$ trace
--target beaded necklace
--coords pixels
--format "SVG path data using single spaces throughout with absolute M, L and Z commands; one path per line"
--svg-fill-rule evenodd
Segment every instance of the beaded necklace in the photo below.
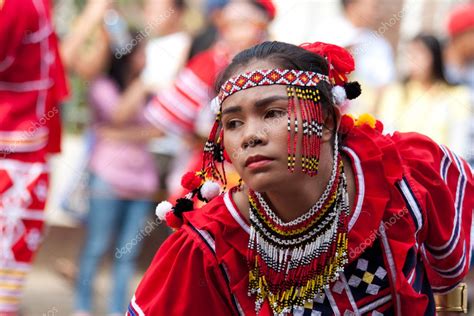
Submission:
M 268 299 L 271 307 L 275 315 L 284 315 L 292 311 L 296 307 L 302 307 L 335 280 L 343 270 L 347 260 L 347 218 L 349 211 L 349 205 L 346 180 L 341 157 L 338 152 L 336 138 L 334 154 L 334 161 L 330 179 L 321 197 L 306 213 L 289 222 L 283 222 L 267 203 L 261 193 L 250 190 L 249 194 L 251 227 L 247 258 L 249 266 L 249 295 L 256 295 L 256 312 L 260 310 L 264 300 Z

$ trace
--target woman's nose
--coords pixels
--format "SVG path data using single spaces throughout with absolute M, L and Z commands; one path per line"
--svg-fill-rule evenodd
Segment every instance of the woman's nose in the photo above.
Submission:
M 246 149 L 250 147 L 255 147 L 255 146 L 264 144 L 266 141 L 267 137 L 265 129 L 264 130 L 263 125 L 258 122 L 253 122 L 249 121 L 245 126 L 245 130 L 244 134 L 242 138 L 242 143 L 241 148 Z

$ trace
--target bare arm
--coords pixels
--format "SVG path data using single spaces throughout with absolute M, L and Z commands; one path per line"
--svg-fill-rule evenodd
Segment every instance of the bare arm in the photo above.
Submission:
M 114 125 L 122 125 L 127 122 L 129 118 L 134 116 L 145 101 L 147 95 L 149 90 L 145 84 L 139 79 L 135 79 L 128 87 L 122 95 L 119 101 L 117 106 L 117 110 L 112 114 L 112 121 Z
M 111 4 L 111 0 L 89 0 L 84 10 L 77 20 L 71 31 L 63 40 L 61 44 L 61 53 L 63 62 L 66 68 L 75 72 L 84 79 L 88 80 L 95 77 L 103 68 L 106 62 L 108 48 L 108 44 L 105 33 L 102 29 L 99 38 L 95 40 L 93 44 L 94 47 L 84 54 L 83 47 L 85 43 L 91 36 L 94 30 L 97 30 L 101 23 L 105 13 Z
M 124 141 L 128 141 L 141 142 L 149 140 L 153 138 L 160 137 L 164 135 L 161 131 L 151 126 L 148 127 L 138 126 L 118 127 L 104 126 L 98 129 L 98 133 L 106 139 L 119 140 Z

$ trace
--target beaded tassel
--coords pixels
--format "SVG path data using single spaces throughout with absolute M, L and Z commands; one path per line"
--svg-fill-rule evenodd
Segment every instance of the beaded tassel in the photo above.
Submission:
M 290 172 L 294 172 L 295 168 L 296 160 L 296 148 L 298 128 L 298 122 L 296 114 L 296 109 L 294 100 L 295 94 L 294 87 L 288 85 L 287 89 L 288 101 L 288 128 L 287 126 L 288 134 L 288 168 Z M 291 129 L 291 125 L 292 121 L 294 124 L 294 130 Z
M 221 127 L 221 117 L 222 113 L 220 109 L 216 116 L 216 118 L 210 133 L 208 139 L 205 144 L 203 152 L 203 165 L 200 174 L 203 178 L 210 178 L 218 180 L 224 184 L 224 188 L 227 183 L 224 165 L 223 140 L 223 131 Z M 221 166 L 222 172 L 220 170 L 219 172 L 218 163 L 221 162 Z
M 323 123 L 322 110 L 322 106 L 320 102 L 319 91 L 320 90 L 308 88 L 302 88 L 302 97 L 306 108 L 308 125 L 307 132 L 307 167 L 307 173 L 311 176 L 317 175 L 317 173 L 319 162 L 322 133 Z
M 307 101 L 303 92 L 301 88 L 296 88 L 298 100 L 299 98 L 299 103 L 302 120 L 303 137 L 302 144 L 302 171 L 305 173 L 309 173 L 309 166 L 308 162 L 309 154 L 309 125 L 308 106 Z
M 304 88 L 287 86 L 288 104 L 288 169 L 294 173 L 296 162 L 296 150 L 298 127 L 298 119 L 295 101 L 297 97 L 299 104 L 299 112 L 301 116 L 302 132 L 302 143 L 301 147 L 302 171 L 311 176 L 317 175 L 320 153 L 323 123 L 323 119 L 319 94 L 319 90 L 307 87 Z M 293 131 L 291 127 L 293 122 L 294 126 Z

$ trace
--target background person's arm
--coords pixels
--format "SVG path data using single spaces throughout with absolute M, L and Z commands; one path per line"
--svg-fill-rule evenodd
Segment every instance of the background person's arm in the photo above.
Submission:
M 111 8 L 112 0 L 88 0 L 88 1 L 82 13 L 78 18 L 71 30 L 61 42 L 61 51 L 62 59 L 66 69 L 76 73 L 80 77 L 85 80 L 90 80 L 96 77 L 104 68 L 107 61 L 107 56 L 109 52 L 107 35 L 105 31 L 101 26 L 106 11 Z M 89 49 L 84 49 L 85 43 L 93 36 L 93 40 Z

